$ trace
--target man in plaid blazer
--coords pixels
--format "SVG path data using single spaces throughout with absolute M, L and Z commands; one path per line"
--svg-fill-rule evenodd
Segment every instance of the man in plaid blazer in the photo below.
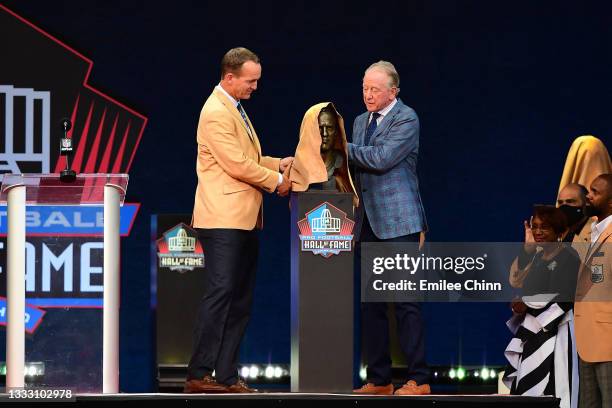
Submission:
M 367 111 L 355 119 L 353 130 L 353 143 L 348 143 L 349 159 L 355 167 L 356 180 L 360 203 L 356 217 L 355 237 L 358 242 L 419 242 L 420 232 L 427 230 L 424 211 L 419 192 L 416 168 L 419 143 L 419 122 L 415 111 L 401 102 L 397 97 L 399 90 L 399 76 L 392 63 L 381 61 L 371 65 L 366 71 L 363 80 L 363 96 Z M 354 392 L 362 394 L 394 394 L 391 373 L 391 360 L 389 350 L 389 328 L 386 303 L 362 303 L 362 317 L 367 365 L 367 384 Z M 429 371 L 425 363 L 424 336 L 419 303 L 394 302 L 400 344 L 408 365 L 407 382 L 394 393 L 401 395 L 430 394 Z M 360 246 L 357 247 L 357 263 L 360 257 Z

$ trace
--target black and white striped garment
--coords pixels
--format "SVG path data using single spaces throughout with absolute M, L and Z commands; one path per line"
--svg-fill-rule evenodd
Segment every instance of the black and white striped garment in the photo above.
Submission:
M 578 362 L 574 340 L 573 311 L 571 303 L 565 303 L 525 301 L 528 308 L 525 316 L 516 314 L 506 323 L 514 335 L 505 351 L 505 356 L 509 362 L 504 375 L 503 381 L 513 395 L 537 396 L 548 395 L 553 395 L 561 399 L 560 408 L 576 408 L 578 401 Z

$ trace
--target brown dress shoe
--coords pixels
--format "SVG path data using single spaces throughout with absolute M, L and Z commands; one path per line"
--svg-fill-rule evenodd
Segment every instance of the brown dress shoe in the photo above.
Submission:
M 237 383 L 234 384 L 227 387 L 227 392 L 230 393 L 256 393 L 260 392 L 257 389 L 251 388 L 241 379 L 239 379 Z
M 183 393 L 228 393 L 228 387 L 222 384 L 217 383 L 215 379 L 212 376 L 208 375 L 200 379 L 188 379 L 185 383 Z
M 418 385 L 415 381 L 411 380 L 404 385 L 402 387 L 395 391 L 395 395 L 426 395 L 431 394 L 431 390 L 429 384 Z
M 353 390 L 353 393 L 358 394 L 381 395 L 393 395 L 394 388 L 392 383 L 382 386 L 377 386 L 372 383 L 367 383 L 360 388 Z

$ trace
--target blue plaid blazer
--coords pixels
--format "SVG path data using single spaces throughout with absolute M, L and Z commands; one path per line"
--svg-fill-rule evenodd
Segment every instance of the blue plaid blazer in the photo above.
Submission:
M 348 144 L 349 159 L 355 167 L 356 180 L 360 203 L 356 216 L 355 234 L 358 241 L 363 219 L 363 210 L 366 212 L 373 231 L 379 239 L 388 239 L 419 232 L 427 230 L 425 214 L 420 196 L 417 175 L 417 160 L 419 144 L 419 122 L 416 112 L 398 99 L 396 104 L 382 120 L 371 137 L 367 147 L 364 141 L 369 118 L 369 112 L 363 113 L 354 120 L 352 142 Z

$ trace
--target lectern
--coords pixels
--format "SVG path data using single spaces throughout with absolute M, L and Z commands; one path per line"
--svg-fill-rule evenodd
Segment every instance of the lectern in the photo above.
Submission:
M 350 392 L 352 388 L 353 374 L 353 203 L 351 194 L 325 191 L 292 193 L 291 204 L 291 392 Z
M 59 174 L 8 174 L 4 176 L 0 196 L 0 201 L 7 203 L 8 220 L 7 239 L 7 322 L 6 363 L 6 388 L 24 387 L 24 370 L 25 348 L 24 344 L 25 284 L 25 246 L 26 226 L 25 205 L 61 205 L 104 206 L 104 258 L 103 267 L 104 273 L 103 336 L 103 393 L 117 393 L 119 389 L 119 255 L 120 236 L 119 211 L 124 201 L 128 180 L 128 174 L 80 174 L 73 183 L 64 183 L 60 181 Z

